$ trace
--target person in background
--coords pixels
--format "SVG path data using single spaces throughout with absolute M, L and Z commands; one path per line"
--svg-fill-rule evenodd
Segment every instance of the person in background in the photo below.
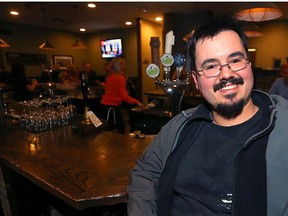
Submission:
M 105 62 L 104 65 L 104 70 L 103 70 L 105 75 L 104 76 L 106 81 L 106 78 L 110 75 L 111 69 L 111 62 Z
M 77 70 L 73 64 L 69 64 L 67 68 L 67 70 L 69 77 L 72 82 L 80 83 L 79 76 L 80 76 L 79 74 L 79 70 Z
M 81 66 L 83 66 L 81 72 L 80 70 L 79 79 L 80 81 L 83 73 L 85 74 L 85 78 L 87 83 L 89 87 L 97 85 L 102 85 L 102 84 L 98 79 L 97 74 L 93 69 L 92 71 L 90 63 L 86 63 L 86 62 Z
M 62 70 L 59 74 L 59 80 L 62 84 L 67 85 L 80 84 L 79 75 L 78 71 L 77 71 L 73 65 L 69 65 L 66 70 Z
M 280 71 L 280 76 L 282 77 L 277 78 L 272 85 L 269 91 L 270 94 L 276 94 L 281 96 L 288 100 L 288 63 L 282 65 Z
M 29 80 L 27 79 L 24 65 L 23 65 L 16 63 L 11 66 L 11 72 L 12 80 L 11 80 L 14 92 L 16 102 L 17 101 L 21 101 L 30 100 L 35 97 L 39 93 L 36 88 L 39 84 L 37 80 L 38 79 L 33 79 Z
M 71 77 L 69 75 L 68 70 L 62 70 L 59 74 L 59 82 L 65 85 L 71 83 Z
M 124 102 L 142 107 L 144 105 L 140 101 L 128 95 L 126 88 L 126 68 L 125 59 L 121 57 L 115 57 L 111 63 L 111 71 L 107 77 L 105 87 L 105 92 L 101 100 L 104 116 L 107 117 L 108 122 L 110 127 L 110 129 L 117 128 L 119 133 L 125 134 L 125 124 L 121 110 L 121 106 L 122 102 Z
M 60 66 L 58 65 L 53 65 L 52 72 L 52 81 L 55 82 L 59 82 L 59 77 L 60 71 L 61 73 Z
M 131 183 L 127 189 L 128 197 L 128 215 L 133 216 L 157 216 L 192 216 L 196 215 L 211 216 L 221 215 L 262 216 L 288 215 L 288 159 L 287 155 L 288 147 L 288 101 L 281 97 L 257 90 L 253 90 L 254 76 L 251 65 L 249 61 L 247 39 L 239 21 L 235 17 L 223 15 L 197 28 L 187 44 L 189 52 L 187 59 L 187 71 L 191 71 L 196 86 L 206 101 L 196 107 L 181 112 L 165 125 L 147 148 L 131 172 Z
M 9 74 L 5 71 L 4 67 L 0 67 L 0 88 L 4 89 L 3 90 L 3 91 L 7 91 L 12 90 L 11 82 L 11 78 L 10 74 Z

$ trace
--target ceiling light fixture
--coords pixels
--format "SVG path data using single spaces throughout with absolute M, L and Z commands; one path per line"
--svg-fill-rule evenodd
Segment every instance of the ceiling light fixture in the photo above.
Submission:
M 45 42 L 41 44 L 38 48 L 42 50 L 46 50 L 49 51 L 57 49 L 48 41 L 47 35 L 46 38 Z M 43 17 L 43 21 L 45 30 L 46 31 L 47 27 L 46 29 L 46 24 L 45 9 L 43 8 L 41 8 Z
M 88 6 L 90 8 L 95 8 L 96 6 L 97 5 L 93 3 L 89 3 Z
M 258 25 L 256 25 L 256 23 L 251 22 L 247 22 L 243 24 L 243 28 L 245 35 L 249 38 L 255 37 L 259 37 L 264 35 L 261 31 Z
M 10 11 L 10 14 L 16 16 L 20 14 L 16 11 Z
M 265 2 L 254 3 L 250 2 L 252 3 L 243 3 L 243 9 L 236 13 L 236 15 L 237 19 L 245 21 L 254 22 L 259 22 L 276 19 L 280 17 L 283 14 L 281 10 L 274 5 L 273 3 Z
M 10 45 L 4 41 L 5 40 L 0 39 L 0 48 L 6 48 L 10 47 Z
M 37 48 L 44 50 L 50 51 L 51 50 L 55 50 L 56 49 L 48 40 L 47 38 L 44 43 L 43 43 Z
M 77 38 L 76 40 L 71 46 L 72 49 L 87 49 L 87 46 L 82 42 L 80 38 Z
M 72 49 L 87 49 L 87 47 L 81 40 L 79 36 L 76 40 L 71 46 Z M 80 29 L 78 23 L 79 20 L 78 19 L 77 12 L 78 6 L 75 5 L 73 6 L 75 10 L 75 15 L 78 27 L 78 29 Z
M 131 21 L 127 21 L 126 23 L 125 21 L 125 25 L 129 25 L 128 26 L 132 25 L 132 22 Z
M 162 17 L 156 17 L 155 20 L 159 22 L 162 21 Z

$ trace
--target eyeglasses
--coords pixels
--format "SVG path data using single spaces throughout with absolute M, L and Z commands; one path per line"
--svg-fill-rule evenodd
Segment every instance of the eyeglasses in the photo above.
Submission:
M 247 67 L 247 63 L 248 65 L 250 63 L 248 59 L 242 56 L 240 56 L 232 59 L 226 64 L 221 65 L 220 63 L 209 63 L 203 67 L 203 69 L 197 71 L 199 75 L 199 72 L 203 72 L 203 75 L 208 78 L 216 77 L 220 75 L 221 72 L 223 67 L 228 66 L 228 67 L 231 71 L 236 72 L 241 70 Z

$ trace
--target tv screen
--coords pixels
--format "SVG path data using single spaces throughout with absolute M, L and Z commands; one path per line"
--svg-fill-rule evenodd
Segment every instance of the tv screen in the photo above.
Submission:
M 115 38 L 117 39 L 104 39 L 100 40 L 100 42 L 102 58 L 113 58 L 117 56 L 123 56 L 122 41 L 120 38 Z

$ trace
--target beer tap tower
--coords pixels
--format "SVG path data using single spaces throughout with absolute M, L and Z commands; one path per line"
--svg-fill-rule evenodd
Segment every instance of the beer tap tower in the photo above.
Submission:
M 160 73 L 160 69 L 157 65 L 153 63 L 148 65 L 146 69 L 146 74 L 151 78 L 155 78 L 155 84 L 160 87 L 164 90 L 168 97 L 169 109 L 169 115 L 174 116 L 180 112 L 182 100 L 184 95 L 185 89 L 190 83 L 190 74 L 188 74 L 186 80 L 181 80 L 180 77 L 182 71 L 185 63 L 185 55 L 180 53 L 176 53 L 173 57 L 172 52 L 172 47 L 174 44 L 175 38 L 173 34 L 173 31 L 169 31 L 166 35 L 165 40 L 165 51 L 161 58 L 161 62 L 164 67 L 164 71 L 165 75 L 164 80 L 160 81 L 158 79 Z M 177 77 L 176 80 L 171 80 L 170 77 L 171 66 L 175 64 Z
M 85 75 L 84 72 L 81 76 L 81 90 L 83 97 L 84 109 L 83 107 L 84 111 L 84 121 L 83 119 L 82 124 L 90 125 L 92 123 L 89 118 L 88 113 L 89 109 L 88 102 L 88 87 L 86 81 Z

